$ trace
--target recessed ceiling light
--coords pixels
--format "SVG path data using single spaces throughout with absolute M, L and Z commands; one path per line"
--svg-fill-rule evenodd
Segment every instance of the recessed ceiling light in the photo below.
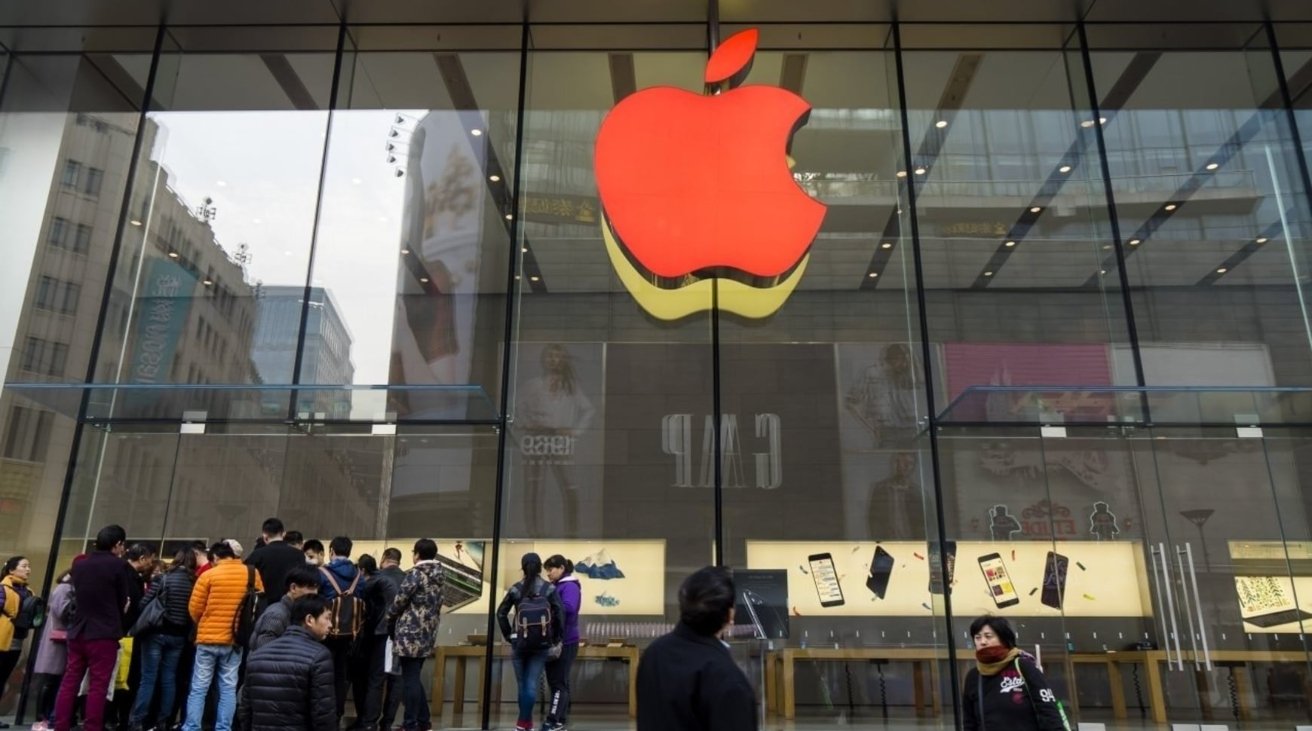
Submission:
M 529 251 L 527 247 L 525 246 L 520 248 L 522 253 L 526 253 Z
M 917 167 L 914 171 L 916 175 L 923 175 L 927 172 L 926 168 L 922 167 Z
M 1215 271 L 1219 274 L 1223 274 L 1227 272 L 1227 268 L 1225 267 L 1220 267 Z
M 1269 239 L 1266 237 L 1259 237 L 1255 240 L 1257 244 L 1262 244 L 1266 243 Z
M 430 281 L 428 277 L 422 277 L 418 280 L 422 283 L 427 283 Z
M 1132 246 L 1136 246 L 1140 244 L 1141 240 L 1136 238 L 1135 239 L 1131 239 L 1128 243 Z
M 408 248 L 402 248 L 401 250 L 401 254 L 404 255 L 409 255 L 412 251 Z
M 1080 126 L 1084 128 L 1092 128 L 1096 123 L 1092 120 L 1086 120 L 1082 121 Z
M 870 272 L 868 275 L 869 278 L 877 278 L 878 276 L 878 272 Z
M 141 220 L 133 219 L 129 221 L 131 225 L 139 227 L 143 225 Z
M 1213 171 L 1219 168 L 1219 164 L 1214 162 L 1206 165 L 1206 170 Z
M 1100 117 L 1098 121 L 1099 121 L 1100 124 L 1106 124 L 1108 120 L 1106 117 Z
M 989 277 L 993 276 L 994 272 L 990 271 L 985 271 L 982 276 Z
M 508 213 L 504 216 L 506 220 L 513 220 L 513 215 L 509 213 Z
M 531 281 L 536 282 L 540 281 L 540 276 L 536 275 L 531 275 L 530 278 Z
M 1106 251 L 1111 250 L 1112 246 L 1110 244 L 1106 244 L 1101 247 L 1101 250 Z
M 206 286 L 210 286 L 214 285 L 212 280 L 207 278 L 207 279 L 203 280 L 203 284 Z
M 1063 165 L 1059 167 L 1059 172 L 1063 174 L 1069 173 L 1072 169 L 1072 166 L 1068 165 Z
M 881 248 L 885 249 L 889 249 L 893 247 L 893 244 L 890 242 L 884 242 L 881 246 Z
M 1009 240 L 1004 243 L 1004 246 L 1009 248 L 1015 246 L 1017 242 L 1013 240 Z
M 1038 206 L 1034 206 L 1029 209 L 1031 213 L 1040 213 L 1042 210 L 1042 208 Z
M 471 130 L 471 134 L 474 136 L 480 136 L 484 133 L 481 129 L 475 128 Z
M 500 175 L 494 174 L 489 176 L 489 180 L 492 182 L 499 182 L 501 179 Z
M 170 251 L 169 253 L 168 251 L 168 257 L 171 258 L 175 259 L 179 258 L 179 256 L 178 252 L 174 251 Z
M 935 125 L 937 128 L 942 129 L 948 127 L 948 122 L 945 120 L 938 120 Z
M 901 178 L 905 178 L 907 174 L 905 170 L 900 170 L 896 172 L 896 177 Z
M 1107 270 L 1103 269 L 1099 271 L 1100 276 L 1101 275 L 1105 275 L 1107 274 Z
M 1178 208 L 1177 204 L 1171 203 L 1164 206 L 1164 210 L 1168 211 L 1173 211 Z

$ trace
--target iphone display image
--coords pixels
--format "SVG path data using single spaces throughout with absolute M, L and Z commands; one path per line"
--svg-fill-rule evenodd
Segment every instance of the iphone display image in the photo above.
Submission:
M 978 557 L 978 562 L 996 606 L 1000 609 L 1018 605 L 1019 599 L 1014 584 L 1000 554 L 995 552 Z
M 886 594 L 894 565 L 894 559 L 881 545 L 876 547 L 869 574 L 866 581 L 866 586 L 878 599 L 884 599 Z
M 941 546 L 945 561 L 940 561 L 940 551 L 939 544 L 935 542 L 930 542 L 929 553 L 929 562 L 930 574 L 929 591 L 934 594 L 950 593 L 954 579 L 957 545 L 955 541 L 943 541 Z M 946 582 L 943 575 L 942 563 L 946 563 L 947 571 Z
M 1069 558 L 1049 550 L 1046 558 L 1042 588 L 1041 601 L 1045 605 L 1058 610 L 1062 609 L 1069 562 Z
M 825 552 L 808 556 L 810 570 L 822 607 L 831 607 L 844 605 L 845 601 L 831 553 Z

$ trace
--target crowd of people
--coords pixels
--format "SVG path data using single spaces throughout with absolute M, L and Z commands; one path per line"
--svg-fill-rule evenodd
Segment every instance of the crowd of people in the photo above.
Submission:
M 445 581 L 435 541 L 424 538 L 413 543 L 412 568 L 403 571 L 401 550 L 389 546 L 378 559 L 365 554 L 352 561 L 352 539 L 337 536 L 326 546 L 286 530 L 278 518 L 269 518 L 249 556 L 236 539 L 182 546 L 167 565 L 145 544 L 128 545 L 125 529 L 114 524 L 100 530 L 91 551 L 78 555 L 57 579 L 45 605 L 28 587 L 31 563 L 21 555 L 5 561 L 0 587 L 0 657 L 0 695 L 19 660 L 25 638 L 40 630 L 35 667 L 36 731 L 69 731 L 79 718 L 84 731 L 202 731 L 340 731 L 391 731 L 403 705 L 402 731 L 433 729 L 420 672 L 437 645 Z M 724 642 L 732 627 L 737 593 L 729 569 L 708 566 L 687 577 L 679 588 L 680 623 L 644 650 L 637 674 L 637 731 L 753 731 L 759 727 L 754 690 Z M 546 676 L 550 702 L 541 729 L 564 731 L 569 713 L 571 667 L 578 653 L 581 590 L 569 558 L 528 553 L 521 557 L 521 574 L 495 610 L 500 631 L 508 643 L 518 686 L 516 731 L 531 731 L 541 677 Z M 1069 731 L 1069 722 L 1033 658 L 1016 648 L 1016 635 L 1005 619 L 985 616 L 971 626 L 978 664 L 965 679 L 965 726 Z

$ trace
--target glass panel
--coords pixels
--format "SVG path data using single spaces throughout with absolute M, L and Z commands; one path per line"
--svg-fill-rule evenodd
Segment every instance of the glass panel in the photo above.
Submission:
M 305 383 L 388 383 L 398 388 L 387 408 L 400 420 L 486 418 L 482 408 L 499 404 L 511 242 L 508 214 L 513 180 L 520 61 L 518 29 L 372 27 L 353 29 L 358 49 L 343 59 L 342 108 L 333 112 L 312 280 L 314 296 L 308 319 L 301 376 Z M 469 404 L 463 393 L 410 391 L 421 384 L 471 387 L 485 394 L 486 403 Z M 436 34 L 448 45 L 480 47 L 479 52 L 407 51 Z M 498 41 L 512 50 L 495 51 Z
M 644 278 L 606 231 L 594 167 L 594 145 L 607 112 L 638 89 L 663 84 L 700 92 L 705 61 L 705 25 L 690 26 L 581 28 L 533 27 L 524 126 L 516 303 L 517 323 L 502 530 L 497 579 L 497 597 L 521 576 L 520 555 L 534 549 L 545 558 L 558 553 L 573 560 L 583 585 L 580 634 L 591 644 L 575 672 L 572 723 L 627 724 L 631 655 L 678 618 L 676 589 L 687 573 L 713 562 L 714 498 L 699 470 L 713 465 L 712 433 L 704 429 L 713 405 L 710 295 L 695 285 L 683 292 L 691 308 L 673 321 L 647 315 L 625 285 L 661 300 L 680 295 L 674 283 Z M 517 712 L 513 672 L 498 662 L 493 681 L 493 725 L 512 726 Z M 592 662 L 609 656 L 629 660 L 629 664 Z
M 1095 81 L 1103 100 L 1104 132 L 1131 287 L 1143 369 L 1147 385 L 1299 386 L 1309 383 L 1309 338 L 1306 287 L 1309 202 L 1298 152 L 1264 33 L 1257 25 L 1237 25 L 1210 31 L 1200 26 L 1152 27 L 1090 26 L 1089 36 Z M 1128 361 L 1132 353 L 1120 348 L 1115 358 Z
M 104 286 L 104 273 L 110 264 L 144 93 L 140 86 L 122 82 L 125 68 L 148 68 L 155 30 L 120 27 L 112 51 L 101 45 L 104 34 L 88 28 L 64 28 L 56 35 L 33 29 L 19 37 L 6 32 L 6 45 L 20 52 L 0 53 L 0 222 L 0 369 L 6 384 L 0 388 L 0 556 L 27 556 L 32 566 L 29 585 L 40 594 L 56 569 L 50 555 L 76 427 L 72 412 L 61 413 L 8 387 L 15 382 L 64 383 L 85 379 Z M 0 698 L 0 716 L 9 717 L 22 691 L 24 672 L 0 680 L 8 689 Z M 35 647 L 33 641 L 19 642 L 24 651 Z
M 175 28 L 165 41 L 151 109 L 143 133 L 143 151 L 150 159 L 138 170 L 129 207 L 128 239 L 121 254 L 96 379 L 101 382 L 139 384 L 292 384 L 302 315 L 309 308 L 316 326 L 311 368 L 336 368 L 349 377 L 349 336 L 323 291 L 304 302 L 337 36 L 334 28 L 292 29 L 278 37 L 262 33 L 240 34 L 229 28 Z M 288 412 L 286 392 L 269 391 L 260 412 Z M 130 403 L 115 403 L 113 415 L 145 416 Z M 345 406 L 316 402 L 304 410 L 334 413 Z

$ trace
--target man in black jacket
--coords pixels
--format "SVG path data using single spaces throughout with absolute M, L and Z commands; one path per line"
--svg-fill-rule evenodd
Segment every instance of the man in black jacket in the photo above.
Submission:
M 384 672 L 385 666 L 387 639 L 391 633 L 391 624 L 387 618 L 386 608 L 391 607 L 406 573 L 400 567 L 401 551 L 394 547 L 389 547 L 382 553 L 379 571 L 367 588 L 367 602 L 372 611 L 376 605 L 383 609 L 377 616 L 377 621 L 373 628 L 366 627 L 366 632 L 373 632 L 367 645 L 368 651 L 367 663 L 362 663 L 367 685 L 366 699 L 362 715 L 355 726 L 362 731 L 372 731 L 379 728 L 390 729 L 395 719 L 401 700 L 402 694 L 398 675 Z
M 266 520 L 262 526 L 263 545 L 256 548 L 245 561 L 247 565 L 255 568 L 260 574 L 263 584 L 266 588 L 266 608 L 277 602 L 285 591 L 288 573 L 292 568 L 305 565 L 305 557 L 299 548 L 293 547 L 286 542 L 284 525 L 280 519 L 273 517 Z
M 754 693 L 745 675 L 732 658 L 727 647 L 718 637 L 733 621 L 735 588 L 727 568 L 707 567 L 694 573 L 684 581 L 679 590 L 680 620 L 674 631 L 654 641 L 643 654 L 637 676 L 637 731 L 757 731 L 757 719 Z
M 308 596 L 295 601 L 291 614 L 292 624 L 284 635 L 252 653 L 247 664 L 246 684 L 249 689 L 249 702 L 242 725 L 252 731 L 338 731 L 332 655 L 322 643 L 331 628 L 331 612 L 326 601 L 316 596 Z

